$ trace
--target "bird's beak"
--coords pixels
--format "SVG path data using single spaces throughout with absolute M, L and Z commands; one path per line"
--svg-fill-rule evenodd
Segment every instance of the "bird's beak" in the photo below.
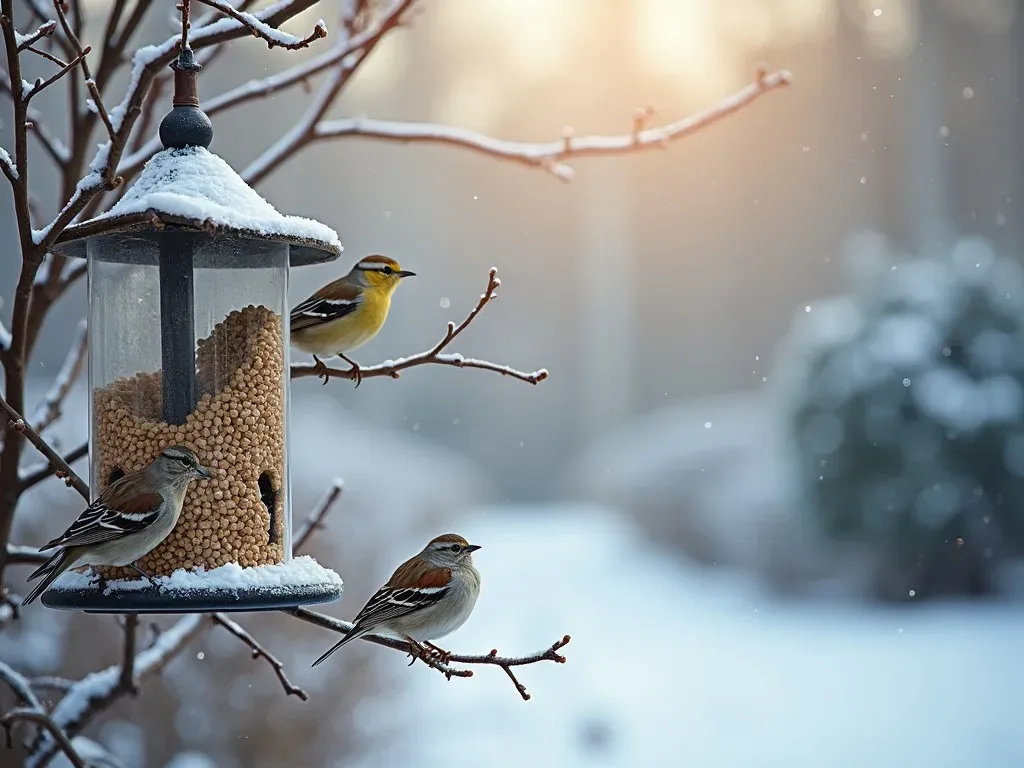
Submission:
M 480 549 L 481 549 L 481 545 L 474 545 L 470 544 L 472 545 L 467 545 L 465 549 L 466 549 L 467 552 L 471 553 Z
M 196 471 L 198 475 L 205 479 L 212 479 L 212 471 L 204 466 L 198 465 L 196 467 Z
M 414 276 L 417 274 L 408 270 L 400 270 L 395 273 L 398 277 L 403 278 Z

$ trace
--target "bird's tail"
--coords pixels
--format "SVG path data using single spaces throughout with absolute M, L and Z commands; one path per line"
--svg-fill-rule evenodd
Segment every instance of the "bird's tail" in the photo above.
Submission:
M 42 576 L 42 579 L 22 601 L 22 605 L 27 605 L 34 601 L 45 589 L 73 563 L 75 559 L 68 550 L 62 548 L 28 577 L 29 581 Z
M 314 667 L 320 664 L 347 643 L 360 637 L 368 633 L 369 630 L 365 628 L 355 627 L 338 642 L 317 659 L 310 667 Z

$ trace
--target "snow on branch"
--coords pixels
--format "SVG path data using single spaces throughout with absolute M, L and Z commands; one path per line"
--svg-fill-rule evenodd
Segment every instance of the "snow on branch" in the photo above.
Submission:
M 57 22 L 51 19 L 43 23 L 31 34 L 25 35 L 15 32 L 15 39 L 17 43 L 17 49 L 19 52 L 28 49 L 35 43 L 42 38 L 51 36 L 57 28 Z
M 317 365 L 291 364 L 291 375 L 293 379 L 314 376 L 322 378 L 325 385 L 330 377 L 360 381 L 364 378 L 386 376 L 397 379 L 403 370 L 420 365 L 431 364 L 486 370 L 509 376 L 534 385 L 548 378 L 549 372 L 544 368 L 531 372 L 519 371 L 511 367 L 473 358 L 467 358 L 459 354 L 442 354 L 443 350 L 463 331 L 468 327 L 487 304 L 497 298 L 496 290 L 502 284 L 496 275 L 496 268 L 490 268 L 487 288 L 476 305 L 459 325 L 449 322 L 445 336 L 430 349 L 408 357 L 386 361 L 378 365 L 345 369 L 329 368 L 321 363 Z
M 255 15 L 250 13 L 238 10 L 229 3 L 222 0 L 195 0 L 208 6 L 237 21 L 250 29 L 253 35 L 266 41 L 269 48 L 280 47 L 291 50 L 305 48 L 318 39 L 326 38 L 328 34 L 326 23 L 321 19 L 317 21 L 312 32 L 305 38 L 301 38 L 268 25 Z
M 19 174 L 14 162 L 7 150 L 0 146 L 0 168 L 7 177 L 12 183 L 16 183 L 19 178 Z
M 72 738 L 83 729 L 93 717 L 123 695 L 130 693 L 122 684 L 122 664 L 119 663 L 85 676 L 71 686 L 54 708 L 50 716 L 57 730 Z M 182 618 L 158 636 L 153 645 L 134 656 L 134 681 L 141 682 L 161 672 L 205 626 L 203 614 L 191 614 Z M 52 732 L 43 738 L 26 760 L 26 768 L 35 768 L 47 764 L 55 749 Z
M 12 733 L 14 725 L 21 721 L 33 723 L 40 727 L 53 745 L 49 752 L 50 756 L 58 749 L 64 753 L 74 768 L 90 768 L 71 743 L 64 731 L 56 724 L 51 716 L 47 715 L 44 711 L 31 708 L 18 708 L 9 711 L 0 717 L 0 725 L 4 728 L 6 736 L 6 744 L 8 749 L 13 747 Z M 25 765 L 41 765 L 27 760 Z
M 70 156 L 70 152 L 62 140 L 52 134 L 46 127 L 42 114 L 32 107 L 26 107 L 27 127 L 34 133 L 47 153 L 60 168 L 68 163 Z M 13 97 L 9 75 L 5 70 L 0 68 L 0 92 Z
M 394 0 L 380 15 L 376 22 L 348 41 L 347 47 L 356 51 L 354 61 L 346 64 L 347 56 L 339 58 L 341 64 L 323 84 L 300 120 L 275 143 L 246 167 L 241 175 L 249 184 L 256 185 L 275 168 L 314 140 L 316 126 L 323 118 L 351 77 L 380 40 L 392 29 L 400 25 L 403 15 L 415 0 Z
M 63 403 L 83 367 L 88 344 L 87 323 L 84 319 L 79 322 L 76 335 L 59 371 L 53 380 L 43 400 L 37 407 L 29 422 L 38 433 L 42 433 L 61 416 Z
M 300 83 L 304 83 L 321 72 L 339 65 L 345 68 L 345 63 L 351 56 L 376 43 L 380 36 L 379 26 L 375 26 L 358 34 L 343 39 L 326 52 L 279 73 L 261 79 L 251 80 L 203 102 L 203 110 L 210 118 L 221 112 L 252 100 L 261 99 Z M 124 158 L 120 168 L 125 176 L 138 172 L 148 159 L 163 147 L 158 134 L 154 134 L 140 147 Z
M 108 127 L 110 139 L 100 146 L 89 164 L 90 172 L 78 182 L 74 192 L 58 214 L 47 226 L 32 232 L 32 239 L 40 253 L 45 252 L 63 231 L 85 208 L 88 203 L 102 191 L 116 188 L 121 182 L 117 169 L 136 121 L 142 112 L 142 105 L 153 79 L 174 59 L 180 39 L 176 34 L 159 45 L 144 46 L 133 55 L 128 87 L 122 101 L 108 112 L 94 98 L 94 105 Z M 189 36 L 190 45 L 197 50 L 241 37 L 251 32 L 251 28 L 233 18 L 224 18 L 196 29 Z M 252 16 L 270 27 L 276 27 L 315 4 L 318 0 L 279 0 Z
M 566 635 L 544 650 L 523 657 L 502 657 L 494 648 L 489 654 L 475 655 L 454 654 L 446 651 L 434 655 L 422 647 L 418 648 L 403 641 L 375 635 L 364 635 L 361 639 L 407 653 L 412 659 L 411 664 L 417 659 L 444 675 L 449 680 L 453 677 L 473 677 L 473 670 L 453 667 L 452 663 L 471 665 L 492 665 L 503 668 L 525 702 L 531 698 L 525 687 L 515 676 L 512 668 L 547 661 L 564 664 L 567 658 L 557 652 L 571 641 L 570 635 Z M 287 614 L 299 619 L 344 635 L 353 630 L 353 624 L 304 608 L 284 609 Z
M 660 127 L 645 127 L 650 113 L 642 110 L 635 120 L 633 133 L 614 136 L 573 136 L 569 130 L 562 139 L 545 143 L 531 143 L 506 141 L 465 129 L 445 125 L 378 120 L 357 117 L 324 121 L 315 126 L 317 140 L 349 137 L 363 137 L 402 143 L 433 143 L 454 146 L 544 169 L 563 181 L 571 181 L 575 171 L 563 161 L 573 157 L 618 154 L 660 147 L 705 127 L 737 111 L 767 92 L 789 84 L 792 76 L 785 69 L 771 73 L 759 72 L 756 81 L 709 109 Z
M 27 424 L 23 418 L 4 398 L 0 396 L 0 409 L 7 419 L 0 419 L 8 421 L 15 432 L 21 433 L 38 451 L 44 455 L 53 469 L 56 476 L 63 479 L 68 486 L 73 487 L 88 503 L 89 499 L 89 488 L 60 455 L 34 430 Z

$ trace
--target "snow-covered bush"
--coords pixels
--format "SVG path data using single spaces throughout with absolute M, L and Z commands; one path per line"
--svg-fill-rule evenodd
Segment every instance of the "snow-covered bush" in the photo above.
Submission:
M 780 373 L 787 397 L 796 476 L 809 513 L 832 540 L 865 542 L 881 559 L 876 585 L 881 598 L 908 599 L 947 593 L 981 594 L 993 591 L 992 571 L 1001 558 L 1024 550 L 1024 368 L 1024 272 L 1016 262 L 996 256 L 985 242 L 971 237 L 942 254 L 892 261 L 864 241 L 854 250 L 860 279 L 851 295 L 800 308 Z

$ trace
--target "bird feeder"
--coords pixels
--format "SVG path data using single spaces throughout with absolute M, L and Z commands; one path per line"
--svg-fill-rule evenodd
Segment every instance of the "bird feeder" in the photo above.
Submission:
M 211 122 L 198 106 L 196 60 L 186 43 L 174 64 L 174 106 L 159 125 L 163 149 L 148 162 L 135 183 L 106 214 L 68 228 L 52 250 L 61 255 L 88 259 L 91 490 L 95 496 L 121 475 L 144 468 L 169 444 L 190 446 L 215 477 L 190 485 L 179 521 L 170 536 L 137 563 L 151 580 L 128 568 L 101 567 L 85 573 L 64 574 L 41 596 L 49 607 L 113 613 L 169 613 L 266 610 L 336 600 L 342 593 L 341 579 L 308 557 L 292 559 L 290 490 L 288 473 L 289 335 L 287 296 L 290 267 L 335 260 L 343 249 L 335 231 L 315 221 L 281 214 L 249 187 L 221 158 L 207 151 L 213 137 Z

